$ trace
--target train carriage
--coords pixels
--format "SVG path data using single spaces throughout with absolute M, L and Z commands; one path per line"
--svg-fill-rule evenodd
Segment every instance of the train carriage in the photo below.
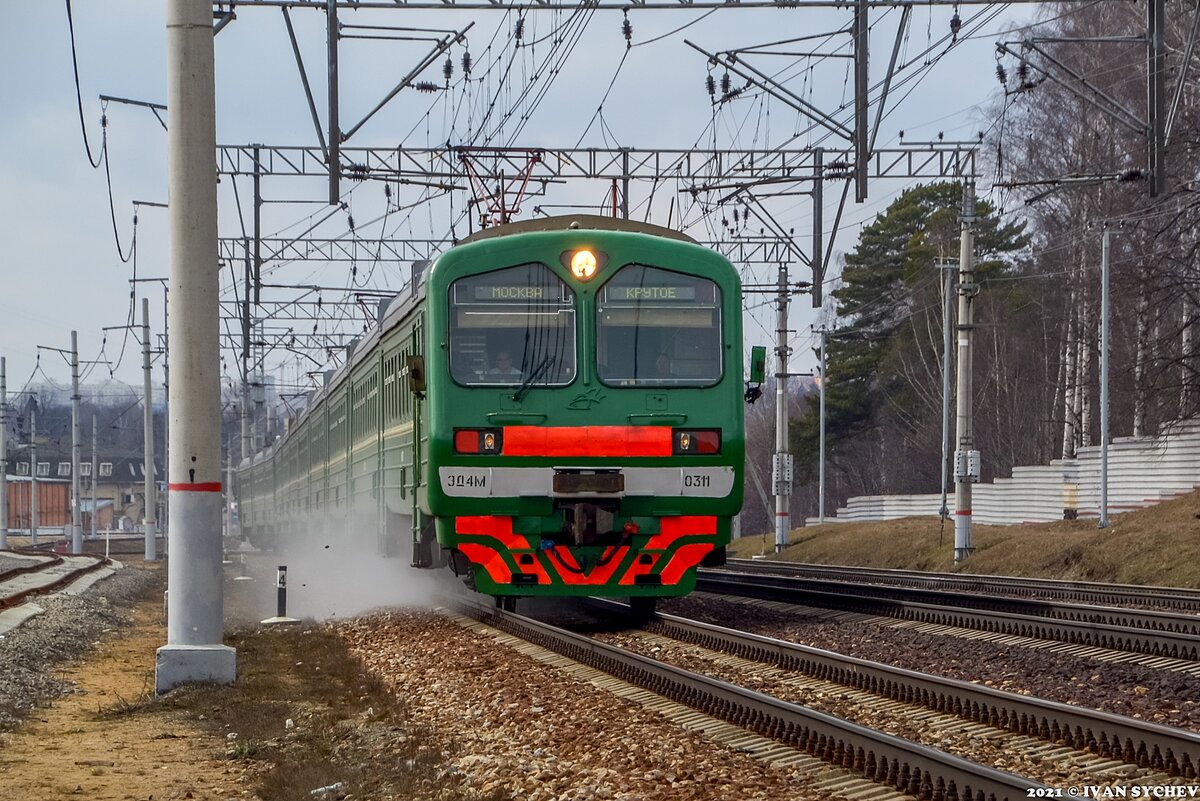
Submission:
M 523 596 L 604 595 L 648 599 L 686 594 L 694 587 L 696 566 L 722 562 L 733 517 L 741 508 L 743 453 L 741 297 L 738 276 L 726 259 L 673 230 L 608 218 L 571 216 L 516 223 L 479 232 L 446 252 L 390 305 L 271 452 L 241 465 L 242 510 L 251 538 L 264 544 L 347 523 L 372 529 L 383 554 L 408 553 L 421 568 L 448 565 L 482 592 L 506 599 Z

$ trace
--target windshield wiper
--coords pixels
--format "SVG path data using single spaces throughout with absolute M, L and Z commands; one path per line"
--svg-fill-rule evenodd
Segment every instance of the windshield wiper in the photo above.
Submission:
M 550 366 L 554 364 L 555 360 L 553 356 L 547 355 L 513 394 L 513 399 L 519 402 L 532 386 Z

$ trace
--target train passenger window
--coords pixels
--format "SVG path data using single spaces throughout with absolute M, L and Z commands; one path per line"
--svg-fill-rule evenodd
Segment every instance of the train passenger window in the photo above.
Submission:
M 621 268 L 601 290 L 597 299 L 597 351 L 598 373 L 601 381 L 609 385 L 679 387 L 712 386 L 722 377 L 721 291 L 715 283 L 705 278 L 632 263 Z
M 528 381 L 534 386 L 564 386 L 574 380 L 576 368 L 575 296 L 568 286 L 544 264 L 531 263 L 458 279 L 450 287 L 450 370 L 455 381 L 466 386 L 519 386 Z

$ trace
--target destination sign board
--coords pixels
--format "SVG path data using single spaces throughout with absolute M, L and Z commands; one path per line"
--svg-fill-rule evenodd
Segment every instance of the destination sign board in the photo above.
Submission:
M 696 301 L 696 287 L 686 286 L 613 286 L 605 289 L 605 299 L 609 302 L 683 301 Z
M 482 284 L 464 285 L 460 282 L 455 287 L 455 304 L 492 303 L 527 304 L 532 303 L 552 303 L 557 304 L 565 302 L 563 286 L 545 286 L 514 284 Z

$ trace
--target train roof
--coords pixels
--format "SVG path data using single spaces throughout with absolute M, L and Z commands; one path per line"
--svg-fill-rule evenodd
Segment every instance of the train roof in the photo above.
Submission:
M 510 223 L 481 230 L 459 241 L 459 245 L 503 236 L 546 231 L 561 231 L 577 229 L 619 231 L 641 233 L 697 244 L 696 240 L 689 236 L 673 229 L 633 220 L 595 215 L 581 214 L 537 218 Z

